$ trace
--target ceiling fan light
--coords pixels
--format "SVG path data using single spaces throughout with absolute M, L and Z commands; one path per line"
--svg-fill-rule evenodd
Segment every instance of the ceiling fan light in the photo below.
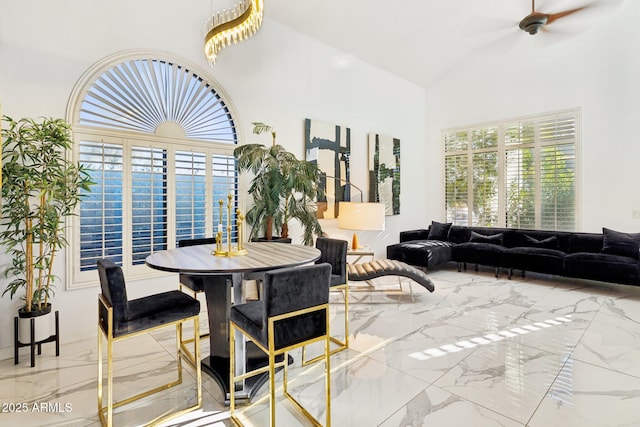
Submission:
M 523 19 L 522 20 L 519 25 L 519 28 L 527 32 L 531 35 L 535 35 L 548 21 L 548 15 L 534 12 Z

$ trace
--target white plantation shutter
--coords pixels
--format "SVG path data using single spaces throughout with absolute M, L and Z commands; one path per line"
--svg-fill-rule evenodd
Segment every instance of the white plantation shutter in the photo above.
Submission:
M 539 126 L 540 140 L 540 180 L 541 202 L 540 228 L 552 230 L 575 230 L 577 225 L 575 212 L 576 200 L 576 142 L 577 128 L 575 115 L 567 114 L 560 114 L 541 118 Z
M 237 179 L 233 154 L 237 138 L 234 121 L 226 104 L 210 84 L 187 68 L 168 61 L 152 59 L 140 59 L 116 64 L 96 77 L 84 91 L 83 98 L 78 100 L 78 118 L 74 132 L 78 142 L 75 155 L 97 183 L 80 203 L 79 214 L 74 220 L 78 231 L 73 232 L 73 255 L 72 288 L 95 285 L 96 260 L 105 256 L 122 266 L 127 277 L 144 277 L 150 270 L 143 265 L 146 257 L 153 252 L 175 247 L 178 240 L 214 236 L 213 226 L 220 209 L 214 201 L 220 195 L 225 195 L 232 194 L 233 216 L 237 208 Z
M 506 227 L 536 229 L 536 207 L 540 203 L 536 203 L 537 189 L 536 179 L 535 134 L 535 121 L 518 121 L 518 122 L 506 124 L 505 135 L 505 175 L 506 215 Z
M 474 153 L 472 156 L 472 183 L 473 191 L 472 195 L 473 199 L 473 224 L 481 226 L 496 226 L 498 222 L 498 160 L 497 150 L 488 152 Z
M 445 152 L 445 210 L 446 221 L 458 225 L 466 225 L 468 221 L 469 211 L 469 161 L 469 133 L 465 130 L 461 130 L 444 134 Z
M 231 218 L 232 233 L 231 238 L 232 242 L 237 242 L 236 211 L 238 207 L 237 198 L 238 191 L 235 170 L 235 158 L 231 155 L 214 154 L 211 159 L 212 169 L 213 196 L 213 219 L 214 229 L 217 229 L 218 224 L 223 224 L 223 240 L 227 242 L 228 194 L 233 195 L 232 201 Z M 219 200 L 224 201 L 221 210 Z M 222 212 L 222 220 L 220 216 Z
M 457 155 L 445 156 L 445 183 L 446 221 L 458 225 L 467 225 L 468 221 L 469 207 L 468 180 L 468 154 L 461 154 Z
M 176 241 L 206 237 L 206 222 L 207 162 L 207 153 L 199 152 L 175 151 L 175 189 Z
M 78 267 L 82 271 L 95 269 L 96 261 L 103 257 L 108 257 L 118 264 L 122 264 L 123 233 L 122 235 L 123 215 L 122 207 L 123 199 L 122 195 L 123 181 L 123 156 L 122 147 L 116 144 L 81 139 L 79 143 L 79 160 L 86 168 L 95 184 L 91 188 L 91 192 L 81 192 L 84 197 L 80 207 L 79 224 L 80 249 Z
M 165 149 L 133 146 L 131 150 L 131 212 L 132 230 L 131 234 L 132 256 L 132 265 L 143 264 L 146 257 L 155 251 L 167 249 L 167 229 L 168 223 L 167 214 L 167 153 Z
M 482 226 L 499 226 L 571 231 L 577 229 L 577 156 L 579 140 L 579 109 L 558 112 L 520 119 L 507 120 L 499 123 L 464 129 L 452 130 L 444 132 L 445 156 L 445 210 L 447 221 L 458 224 Z M 469 157 L 471 161 L 468 165 L 467 183 L 463 171 L 464 163 Z

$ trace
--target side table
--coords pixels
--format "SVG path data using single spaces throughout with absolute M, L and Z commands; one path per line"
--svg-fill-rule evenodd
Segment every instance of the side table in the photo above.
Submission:
M 372 261 L 374 258 L 374 252 L 368 249 L 359 248 L 361 249 L 349 249 L 347 252 L 347 259 L 348 263 L 353 264 L 357 264 L 363 262 L 363 258 L 370 257 L 369 261 Z M 356 257 L 352 262 L 349 262 L 349 257 Z

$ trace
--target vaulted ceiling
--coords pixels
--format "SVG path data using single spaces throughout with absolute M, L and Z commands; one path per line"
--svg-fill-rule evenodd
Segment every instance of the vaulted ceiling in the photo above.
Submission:
M 586 9 L 557 20 L 533 37 L 518 28 L 519 21 L 530 13 L 532 4 L 530 0 L 271 0 L 265 0 L 265 14 L 278 22 L 345 52 L 344 61 L 348 62 L 350 56 L 366 61 L 425 88 L 465 58 L 473 54 L 510 54 L 531 45 L 543 46 L 576 37 L 595 26 L 625 0 L 537 0 L 536 11 L 551 14 L 590 5 Z

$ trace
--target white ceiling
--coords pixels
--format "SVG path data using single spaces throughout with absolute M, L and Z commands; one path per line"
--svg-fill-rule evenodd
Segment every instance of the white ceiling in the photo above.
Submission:
M 589 8 L 555 22 L 545 31 L 533 36 L 518 29 L 518 22 L 531 11 L 531 0 L 275 0 L 264 0 L 265 13 L 268 17 L 344 52 L 365 61 L 426 88 L 438 78 L 469 55 L 481 52 L 496 54 L 512 52 L 520 45 L 536 43 L 552 43 L 577 36 L 595 25 L 624 0 L 537 0 L 535 10 L 545 13 L 555 13 L 590 4 Z

